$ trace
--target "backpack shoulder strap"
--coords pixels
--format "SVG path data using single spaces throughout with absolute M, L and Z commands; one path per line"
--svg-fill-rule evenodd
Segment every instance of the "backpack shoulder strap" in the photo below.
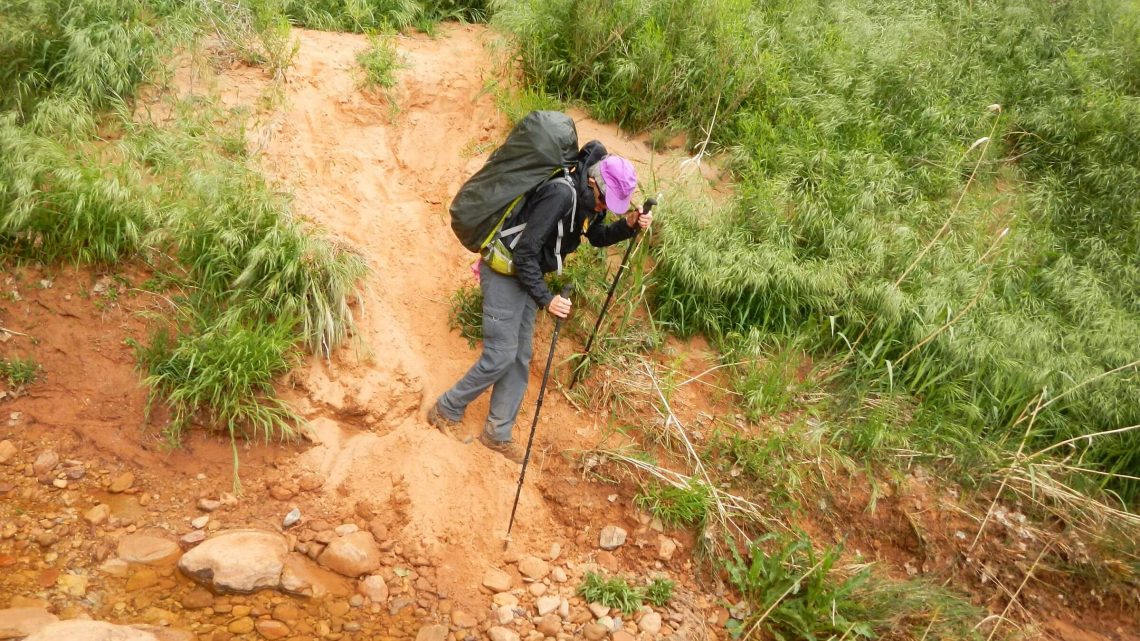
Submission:
M 557 273 L 561 275 L 562 269 L 561 244 L 565 231 L 566 218 L 569 217 L 570 229 L 574 229 L 577 206 L 577 191 L 569 172 L 566 168 L 558 169 L 552 174 L 551 178 L 537 186 L 531 193 L 533 193 L 543 186 L 550 183 L 563 183 L 570 189 L 571 197 L 571 204 L 568 212 L 559 218 L 555 248 L 555 254 L 557 265 Z M 527 222 L 523 221 L 516 225 L 500 231 L 498 236 L 505 241 L 508 236 L 514 236 L 507 246 L 510 250 L 514 250 L 522 236 L 522 231 L 526 228 Z M 561 175 L 557 175 L 560 170 Z

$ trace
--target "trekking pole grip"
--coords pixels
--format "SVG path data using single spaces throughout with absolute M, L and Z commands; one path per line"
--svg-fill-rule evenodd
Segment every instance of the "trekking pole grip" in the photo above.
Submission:
M 568 299 L 573 292 L 574 291 L 574 287 L 573 283 L 567 283 L 560 292 L 560 297 Z
M 645 201 L 643 206 L 642 215 L 650 213 L 653 208 L 657 203 L 657 199 L 651 198 Z M 641 230 L 640 226 L 635 224 L 633 228 L 633 233 L 635 237 Z

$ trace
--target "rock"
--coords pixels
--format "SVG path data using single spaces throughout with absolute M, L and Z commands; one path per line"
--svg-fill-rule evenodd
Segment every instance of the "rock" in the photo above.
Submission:
M 608 635 L 609 631 L 605 626 L 595 622 L 586 624 L 581 631 L 582 637 L 589 641 L 600 641 Z
M 519 634 L 507 628 L 499 626 L 492 626 L 487 632 L 491 641 L 520 641 L 520 637 Z
M 513 608 L 519 606 L 519 601 L 517 597 L 509 592 L 501 592 L 494 595 L 493 600 L 494 605 L 498 607 L 501 606 L 509 606 Z
M 121 578 L 127 576 L 130 567 L 129 563 L 121 559 L 113 558 L 102 563 L 99 567 L 100 571 L 110 576 Z
M 379 575 L 372 575 L 363 579 L 359 584 L 357 589 L 358 593 L 368 598 L 374 603 L 382 604 L 387 602 L 389 595 L 389 590 L 383 577 Z
M 246 593 L 263 588 L 274 588 L 280 584 L 285 558 L 288 553 L 288 546 L 284 537 L 274 533 L 259 530 L 245 529 L 224 532 L 205 541 L 185 554 L 179 562 L 179 568 L 188 576 L 202 584 L 213 586 L 215 590 Z
M 356 532 L 360 529 L 356 524 L 348 523 L 337 526 L 334 531 L 337 535 L 342 537 Z
M 600 617 L 597 621 L 597 623 L 605 627 L 609 631 L 611 632 L 621 628 L 621 625 L 618 623 L 611 617 L 607 615 L 607 616 Z
M 515 620 L 514 607 L 510 605 L 502 605 L 495 610 L 495 619 L 499 624 L 504 625 L 509 624 Z
M 536 609 L 538 616 L 543 617 L 556 611 L 561 603 L 561 598 L 557 596 L 541 596 L 536 601 Z
M 530 584 L 528 590 L 532 595 L 536 597 L 540 597 L 544 595 L 548 589 L 548 586 L 544 583 L 539 582 L 535 582 Z
M 86 476 L 86 469 L 81 465 L 72 465 L 65 469 L 64 473 L 69 480 L 80 480 Z
M 120 474 L 113 479 L 108 487 L 108 491 L 112 493 L 121 493 L 131 488 L 135 481 L 134 473 L 127 471 Z
M 276 620 L 269 619 L 256 621 L 255 628 L 262 637 L 273 640 L 284 638 L 290 634 L 290 628 L 284 623 Z
M 596 602 L 588 603 L 588 608 L 593 615 L 595 619 L 597 619 L 608 615 L 610 610 L 609 606 Z
M 58 489 L 66 489 L 68 486 L 68 481 L 65 479 L 57 479 L 52 480 L 52 486 Z
M 10 440 L 6 440 L 0 441 L 0 464 L 5 464 L 14 459 L 18 451 L 14 444 Z
M 295 493 L 290 488 L 283 485 L 275 485 L 270 488 L 269 493 L 275 500 L 285 501 L 291 499 Z
M 660 614 L 656 612 L 651 612 L 644 615 L 638 623 L 639 630 L 648 634 L 655 635 L 660 632 L 662 625 L 662 618 Z
M 427 625 L 419 629 L 414 641 L 446 641 L 450 629 L 445 625 L 436 624 L 434 625 Z
M 60 459 L 57 453 L 53 450 L 46 450 L 39 455 L 33 463 L 33 472 L 36 477 L 41 477 L 50 472 L 58 465 Z
M 451 614 L 451 620 L 452 624 L 461 629 L 468 628 L 474 628 L 478 625 L 478 621 L 472 616 L 461 610 L 454 610 Z
M 565 570 L 560 567 L 555 567 L 551 572 L 551 579 L 555 582 L 559 583 L 563 583 L 567 581 L 568 577 Z
M 599 538 L 599 546 L 604 550 L 613 550 L 619 547 L 625 543 L 627 536 L 627 531 L 620 527 L 612 525 L 608 525 L 601 530 Z
M 24 641 L 159 641 L 159 637 L 150 631 L 133 627 L 117 625 L 104 622 L 77 619 L 57 622 L 42 628 L 37 632 L 29 637 Z
M 99 504 L 84 512 L 83 517 L 86 521 L 93 525 L 100 525 L 105 522 L 106 522 L 110 515 L 110 507 L 105 504 Z
M 137 571 L 131 575 L 126 584 L 125 588 L 127 592 L 133 592 L 151 587 L 158 583 L 158 574 L 154 569 L 148 568 L 144 568 Z
M 368 532 L 357 531 L 336 539 L 331 542 L 320 556 L 318 562 L 328 568 L 343 575 L 354 578 L 377 570 L 381 564 L 381 558 L 380 551 L 373 536 Z
M 248 616 L 243 616 L 231 622 L 227 627 L 228 631 L 236 635 L 245 634 L 252 632 L 255 626 L 253 619 Z
M 299 554 L 292 554 L 286 559 L 284 569 L 281 575 L 281 589 L 291 594 L 311 597 L 319 599 L 329 595 L 346 596 L 352 594 L 352 586 L 340 575 L 325 569 Z
M 550 637 L 554 636 L 562 631 L 562 619 L 554 614 L 541 617 L 535 621 L 535 628 L 545 636 Z
M 210 513 L 215 511 L 222 506 L 222 502 L 214 499 L 202 498 L 196 503 L 199 510 Z
M 202 609 L 214 605 L 215 598 L 213 594 L 207 590 L 199 588 L 188 593 L 182 598 L 181 603 L 184 608 L 190 610 Z
M 319 543 L 326 545 L 332 542 L 336 537 L 336 533 L 331 529 L 322 529 L 315 534 L 314 540 Z
M 194 530 L 184 535 L 180 538 L 180 542 L 187 547 L 191 547 L 200 543 L 206 539 L 207 535 L 205 531 L 200 529 L 198 530 Z
M 660 560 L 665 561 L 671 560 L 677 548 L 676 542 L 671 537 L 662 536 L 659 542 L 657 555 Z
M 612 637 L 612 641 L 636 641 L 636 637 L 628 631 L 624 630 L 620 630 L 613 633 Z
M 377 541 L 380 542 L 387 540 L 388 536 L 388 529 L 386 524 L 380 518 L 374 518 L 369 523 L 369 530 Z
M 273 610 L 272 615 L 273 619 L 287 623 L 291 623 L 300 619 L 301 615 L 301 610 L 294 604 L 288 601 L 277 606 Z
M 43 608 L 37 607 L 14 607 L 6 609 L 0 609 L 0 639 L 19 638 L 32 634 L 45 627 L 60 620 Z
M 482 585 L 488 588 L 493 592 L 504 592 L 509 590 L 513 583 L 511 577 L 505 572 L 499 569 L 491 568 L 486 571 L 483 577 Z
M 611 552 L 602 550 L 596 553 L 595 556 L 595 562 L 603 568 L 613 573 L 616 573 L 620 571 L 620 565 L 615 555 Z
M 299 509 L 295 507 L 286 514 L 283 520 L 283 528 L 287 529 L 297 524 L 301 518 L 301 513 Z
M 561 555 L 562 547 L 560 543 L 556 542 L 552 544 L 547 553 L 541 556 L 544 560 L 552 562 L 556 560 Z
M 117 547 L 117 556 L 126 562 L 153 565 L 160 565 L 170 563 L 178 557 L 180 551 L 178 545 L 172 541 L 148 534 L 137 533 L 126 535 L 119 539 Z
M 550 568 L 548 563 L 534 556 L 528 556 L 521 559 L 518 563 L 518 567 L 519 571 L 523 576 L 536 581 L 546 577 L 550 573 Z
M 200 529 L 204 528 L 208 524 L 210 520 L 210 516 L 206 515 L 202 515 L 191 520 L 191 526 L 195 529 Z

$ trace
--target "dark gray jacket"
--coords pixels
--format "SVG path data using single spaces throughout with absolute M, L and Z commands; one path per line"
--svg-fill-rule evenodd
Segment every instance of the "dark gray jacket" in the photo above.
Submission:
M 604 223 L 606 212 L 594 212 L 595 198 L 587 183 L 586 168 L 602 159 L 608 153 L 599 141 L 591 141 L 582 148 L 576 169 L 569 175 L 577 193 L 577 206 L 573 217 L 568 214 L 574 199 L 566 182 L 556 178 L 547 181 L 531 194 L 520 209 L 517 220 L 528 223 L 512 253 L 517 278 L 528 293 L 542 308 L 546 308 L 553 297 L 543 278 L 543 274 L 555 271 L 563 259 L 579 247 L 583 234 L 593 246 L 602 247 L 620 242 L 633 236 L 634 232 L 623 217 L 609 224 Z M 557 225 L 560 221 L 564 224 L 562 239 L 558 242 Z

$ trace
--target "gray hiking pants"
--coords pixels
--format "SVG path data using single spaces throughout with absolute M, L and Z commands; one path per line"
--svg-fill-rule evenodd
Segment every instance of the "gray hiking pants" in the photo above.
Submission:
M 483 431 L 494 441 L 508 441 L 528 383 L 537 305 L 515 277 L 501 275 L 492 271 L 485 263 L 480 262 L 480 284 L 483 296 L 483 350 L 479 359 L 459 381 L 438 399 L 438 410 L 445 418 L 456 421 L 462 418 L 467 406 L 488 388 L 492 387 L 489 415 Z

